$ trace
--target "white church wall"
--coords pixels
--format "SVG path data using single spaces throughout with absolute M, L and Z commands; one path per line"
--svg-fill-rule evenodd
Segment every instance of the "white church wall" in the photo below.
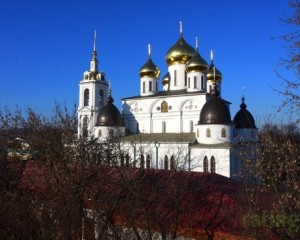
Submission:
M 124 150 L 129 154 L 132 166 L 135 158 L 136 161 L 136 167 L 140 167 L 141 154 L 144 154 L 144 161 L 146 162 L 147 153 L 149 154 L 151 161 L 151 168 L 154 168 L 170 170 L 171 168 L 171 158 L 173 155 L 175 162 L 175 168 L 178 170 L 183 170 L 199 172 L 203 172 L 203 162 L 205 155 L 208 159 L 208 172 L 211 172 L 211 167 L 210 163 L 213 156 L 215 160 L 215 173 L 228 177 L 230 177 L 230 148 L 201 148 L 197 146 L 193 146 L 190 148 L 188 142 L 163 142 L 157 143 L 157 149 L 154 142 L 149 142 L 135 141 L 131 143 L 127 141 L 124 145 Z M 167 166 L 165 165 L 167 160 Z
M 176 133 L 185 132 L 191 132 L 191 121 L 193 122 L 193 126 L 198 123 L 201 109 L 205 103 L 206 99 L 206 94 L 198 94 L 191 96 L 172 96 L 161 98 L 142 98 L 123 101 L 123 107 L 122 111 L 126 127 L 130 132 L 137 133 L 137 124 L 138 125 L 140 132 L 149 133 L 155 133 L 170 132 Z
M 185 89 L 188 87 L 185 85 L 186 73 L 185 68 L 185 64 L 181 64 L 179 63 L 177 64 L 169 65 L 168 70 L 170 74 L 171 81 L 170 82 L 170 87 L 169 85 L 170 90 L 174 90 Z
M 115 127 L 99 126 L 95 126 L 93 129 L 94 137 L 98 139 L 98 141 L 102 142 L 105 141 L 113 136 L 124 136 L 125 134 L 125 127 Z
M 215 124 L 205 124 L 201 125 L 197 125 L 196 128 L 196 136 L 199 143 L 210 144 L 216 144 L 228 142 L 232 142 L 233 138 L 233 127 L 231 124 L 229 125 Z M 222 134 L 226 133 L 225 134 L 225 135 Z
M 228 177 L 230 177 L 230 149 L 228 148 L 200 148 L 194 147 L 196 148 L 192 148 L 191 155 L 192 163 L 191 167 L 192 171 L 201 172 L 203 172 L 204 166 L 203 167 L 203 163 L 205 156 L 206 156 L 208 160 L 208 172 L 211 172 L 211 160 L 213 156 L 215 159 L 216 164 L 215 165 L 216 169 L 215 173 Z
M 253 141 L 257 141 L 258 130 L 256 129 L 234 129 L 234 137 L 238 142 Z

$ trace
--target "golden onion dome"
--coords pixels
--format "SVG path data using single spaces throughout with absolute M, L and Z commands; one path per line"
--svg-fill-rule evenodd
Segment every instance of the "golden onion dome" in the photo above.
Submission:
M 170 74 L 169 73 L 165 74 L 166 75 L 162 78 L 162 82 L 163 86 L 164 86 L 168 84 L 169 84 L 170 78 Z
M 186 70 L 187 72 L 198 71 L 203 71 L 207 72 L 208 68 L 208 64 L 200 55 L 198 51 L 197 50 L 193 57 L 189 60 L 186 66 Z
M 160 70 L 159 69 L 153 62 L 150 56 L 147 61 L 140 69 L 139 73 L 140 77 L 145 77 L 145 76 L 158 78 L 160 74 Z
M 185 64 L 193 57 L 195 53 L 195 49 L 187 43 L 181 35 L 177 41 L 168 51 L 165 58 L 168 65 L 176 64 L 177 63 L 181 63 Z
M 212 61 L 211 63 L 208 70 L 207 75 L 207 80 L 209 80 L 213 81 L 215 79 L 217 81 L 221 81 L 222 79 L 222 74 L 214 65 Z

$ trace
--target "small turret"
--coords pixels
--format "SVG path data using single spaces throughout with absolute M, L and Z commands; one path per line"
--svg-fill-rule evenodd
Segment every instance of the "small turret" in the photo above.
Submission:
M 215 66 L 213 60 L 214 62 L 214 55 L 212 49 L 210 53 L 211 62 L 209 66 L 208 71 L 206 77 L 207 75 L 207 87 L 209 94 L 213 86 L 213 81 L 215 81 L 218 89 L 219 89 L 221 96 L 221 90 L 222 74 Z
M 149 43 L 148 48 L 148 59 L 146 63 L 141 67 L 139 72 L 140 80 L 140 92 L 141 96 L 151 95 L 158 91 L 158 79 L 160 75 L 160 71 L 158 67 L 154 64 L 151 58 L 151 47 Z
M 208 68 L 208 64 L 207 63 L 200 55 L 198 49 L 198 39 L 196 36 L 196 50 L 194 55 L 187 63 L 185 68 L 187 73 L 187 83 L 188 81 L 187 91 L 191 92 L 200 90 L 203 91 L 206 89 L 206 76 Z

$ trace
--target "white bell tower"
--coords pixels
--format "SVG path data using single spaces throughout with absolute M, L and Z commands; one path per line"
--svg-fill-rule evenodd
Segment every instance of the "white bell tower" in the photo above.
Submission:
M 93 138 L 93 132 L 92 130 L 96 123 L 97 119 L 97 115 L 100 108 L 105 104 L 108 94 L 108 84 L 105 78 L 105 73 L 98 71 L 98 64 L 96 46 L 96 30 L 94 33 L 94 43 L 93 47 L 92 58 L 90 62 L 90 70 L 83 73 L 83 76 L 79 83 L 79 92 L 78 115 L 78 138 Z

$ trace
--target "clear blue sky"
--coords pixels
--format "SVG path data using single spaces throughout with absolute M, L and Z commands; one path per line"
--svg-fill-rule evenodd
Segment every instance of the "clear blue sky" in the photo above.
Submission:
M 179 21 L 183 21 L 183 36 L 193 46 L 197 35 L 199 37 L 199 53 L 209 62 L 209 53 L 212 48 L 215 53 L 215 65 L 223 74 L 222 97 L 231 102 L 232 118 L 239 108 L 241 96 L 245 95 L 248 108 L 258 120 L 262 121 L 269 113 L 274 113 L 281 100 L 270 87 L 280 87 L 279 81 L 274 72 L 274 68 L 283 69 L 276 67 L 280 57 L 284 57 L 285 53 L 280 40 L 274 40 L 270 38 L 289 32 L 290 28 L 279 21 L 279 17 L 290 14 L 291 10 L 288 6 L 288 0 L 211 0 L 207 1 L 193 0 L 152 1 L 124 0 L 105 1 L 88 0 L 1 0 L 0 5 L 0 80 L 1 85 L 0 110 L 7 106 L 12 109 L 17 105 L 23 109 L 30 107 L 43 114 L 50 115 L 55 101 L 67 105 L 70 109 L 78 100 L 78 84 L 83 72 L 88 69 L 93 46 L 93 31 L 97 29 L 97 46 L 99 67 L 112 82 L 112 90 L 116 105 L 121 108 L 120 98 L 139 95 L 139 82 L 138 71 L 147 59 L 147 46 L 149 42 L 152 47 L 152 59 L 160 69 L 163 76 L 168 69 L 164 57 L 169 48 L 175 43 L 179 35 Z

